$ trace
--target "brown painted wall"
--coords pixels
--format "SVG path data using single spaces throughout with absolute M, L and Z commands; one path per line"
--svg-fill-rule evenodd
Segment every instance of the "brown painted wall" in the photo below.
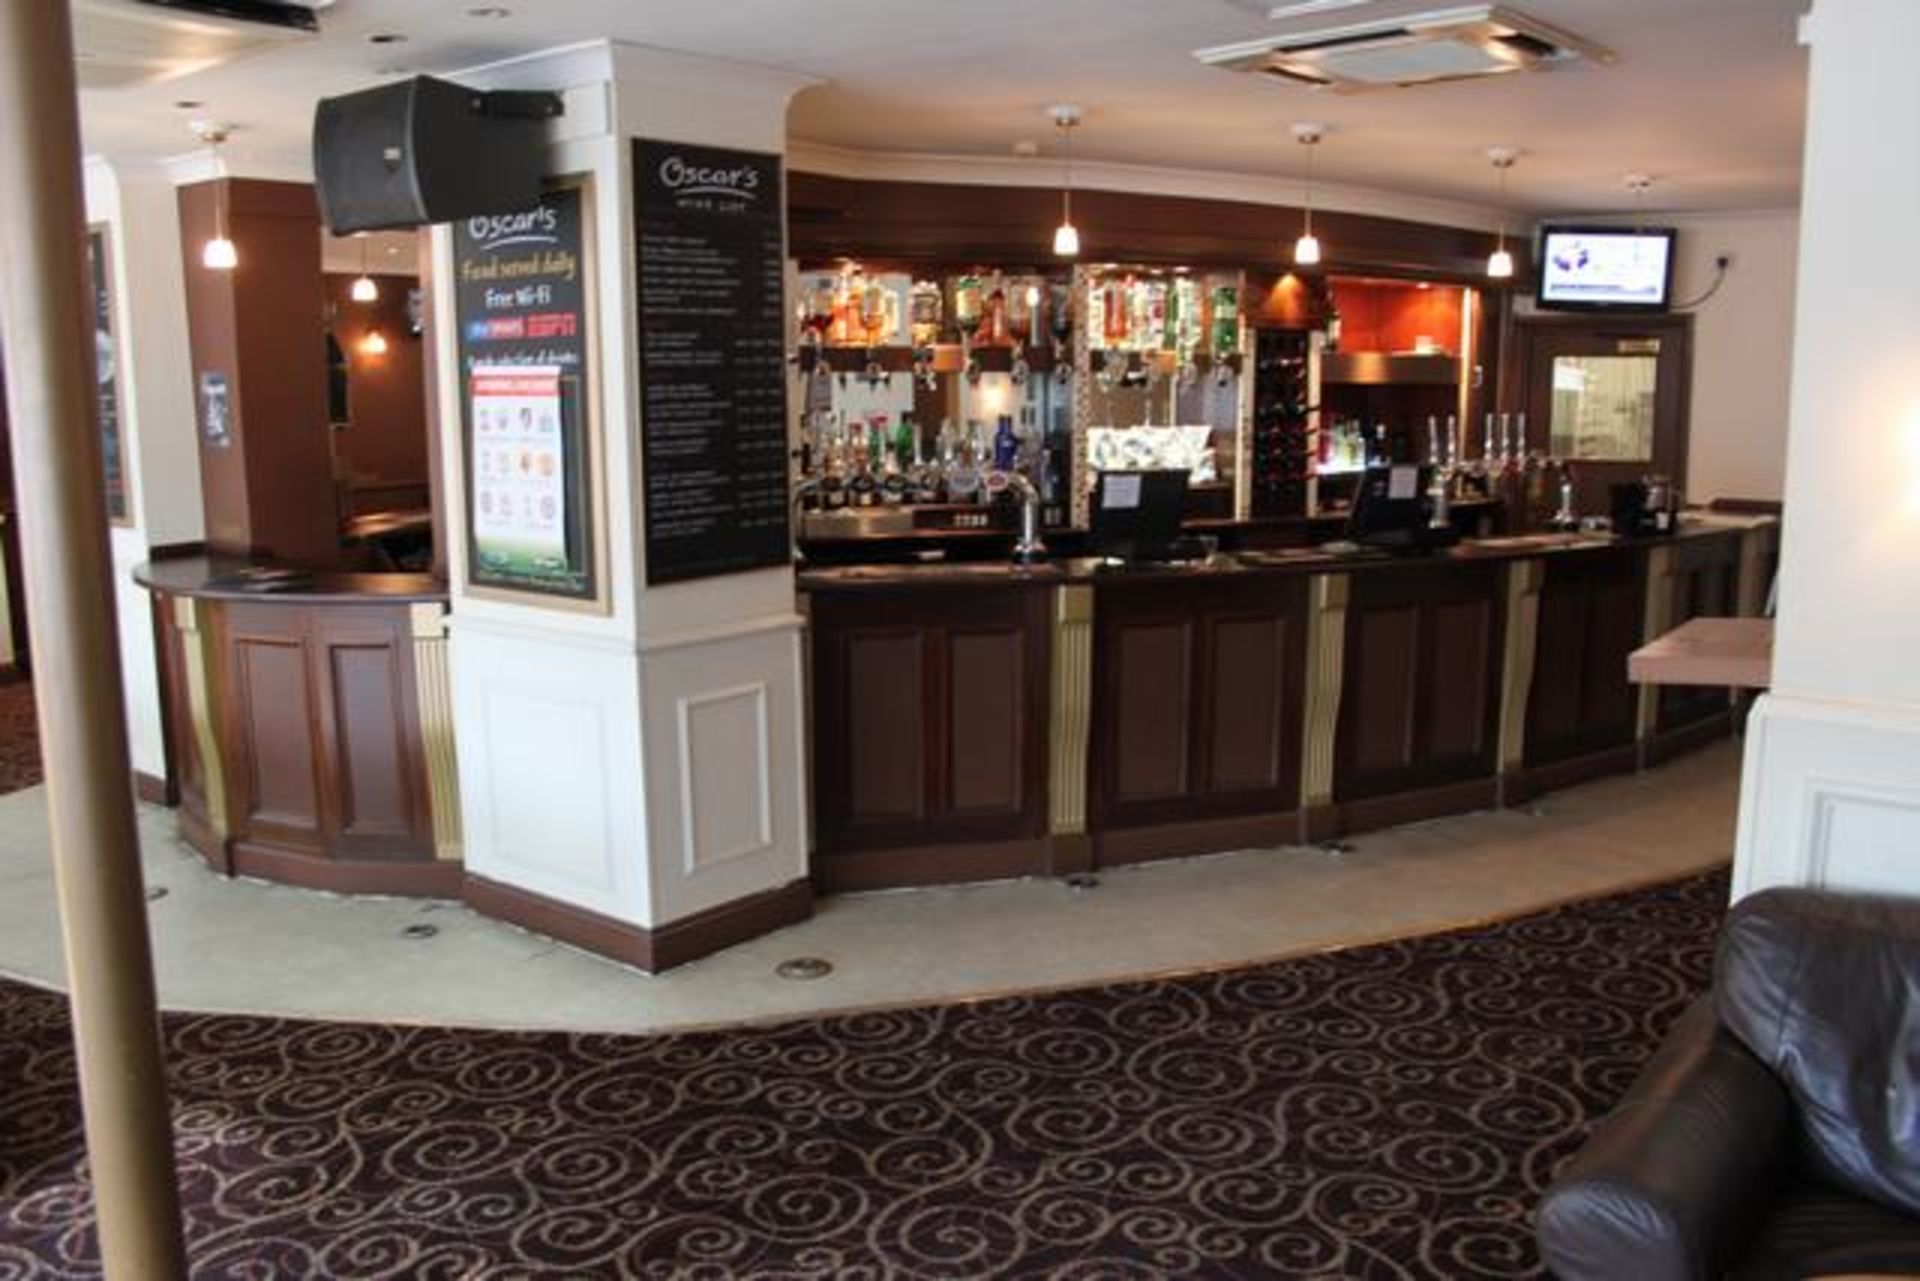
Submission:
M 375 303 L 356 303 L 348 296 L 354 276 L 328 273 L 324 284 L 331 309 L 333 334 L 347 356 L 350 374 L 350 419 L 347 427 L 334 433 L 335 473 L 359 486 L 386 483 L 427 485 L 427 431 L 422 339 L 409 333 L 406 311 L 407 293 L 418 283 L 409 275 L 376 275 L 381 294 Z M 388 341 L 385 354 L 371 354 L 364 347 L 368 330 L 377 329 Z
M 194 389 L 198 401 L 202 373 L 218 369 L 228 378 L 231 441 L 222 448 L 199 439 L 208 543 L 213 550 L 319 565 L 336 564 L 340 550 L 327 416 L 323 286 L 317 205 L 311 188 L 304 184 L 226 179 L 181 187 L 179 192 Z M 224 188 L 228 234 L 236 244 L 240 265 L 233 271 L 210 271 L 200 265 L 201 245 L 214 234 L 217 194 Z

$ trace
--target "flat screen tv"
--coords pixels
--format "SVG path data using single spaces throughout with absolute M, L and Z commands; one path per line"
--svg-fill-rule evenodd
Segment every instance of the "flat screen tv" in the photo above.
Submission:
M 1555 226 L 1543 229 L 1536 299 L 1541 310 L 1642 312 L 1663 312 L 1669 309 L 1672 284 L 1675 233 L 1673 229 Z

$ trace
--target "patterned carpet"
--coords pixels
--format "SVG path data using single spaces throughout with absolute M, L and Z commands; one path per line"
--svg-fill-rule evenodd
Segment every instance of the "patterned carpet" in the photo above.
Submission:
M 38 785 L 43 780 L 32 685 L 24 680 L 0 680 L 0 794 Z
M 1667 1025 L 1706 982 L 1727 881 L 1717 874 L 1473 930 L 1186 979 L 805 1021 L 764 1029 L 648 1037 L 503 1033 L 203 1015 L 167 1015 L 177 1143 L 196 1277 L 1059 1277 L 1509 1277 L 1539 1275 L 1527 1217 L 1550 1173 L 1628 1083 Z M 68 1025 L 60 997 L 0 983 L 0 1279 L 95 1275 Z

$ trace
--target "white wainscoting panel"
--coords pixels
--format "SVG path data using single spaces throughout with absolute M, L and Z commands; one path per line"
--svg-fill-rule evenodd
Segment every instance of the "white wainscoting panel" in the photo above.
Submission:
M 1771 695 L 1761 697 L 1748 722 L 1733 893 L 1735 899 L 1773 885 L 1797 885 L 1920 896 L 1920 712 Z
M 562 632 L 538 633 L 455 616 L 450 643 L 467 869 L 479 876 L 625 921 L 648 924 L 647 848 L 638 702 L 637 657 L 628 646 Z
M 789 616 L 761 628 L 693 643 L 648 648 L 640 658 L 652 865 L 653 924 L 664 924 L 715 906 L 788 884 L 806 875 L 801 700 L 798 621 Z

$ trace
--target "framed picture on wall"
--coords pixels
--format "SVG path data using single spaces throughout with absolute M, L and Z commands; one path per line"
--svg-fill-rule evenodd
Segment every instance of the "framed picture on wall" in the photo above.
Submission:
M 531 210 L 465 219 L 454 224 L 452 276 L 463 438 L 467 586 L 476 595 L 523 600 L 532 597 L 557 606 L 605 611 L 608 597 L 603 569 L 604 515 L 598 468 L 598 390 L 595 360 L 591 186 L 585 177 L 557 180 Z
M 88 228 L 86 249 L 95 343 L 95 395 L 101 440 L 106 510 L 110 523 L 127 527 L 133 523 L 132 500 L 124 449 L 119 353 L 113 303 L 110 228 L 97 224 Z

